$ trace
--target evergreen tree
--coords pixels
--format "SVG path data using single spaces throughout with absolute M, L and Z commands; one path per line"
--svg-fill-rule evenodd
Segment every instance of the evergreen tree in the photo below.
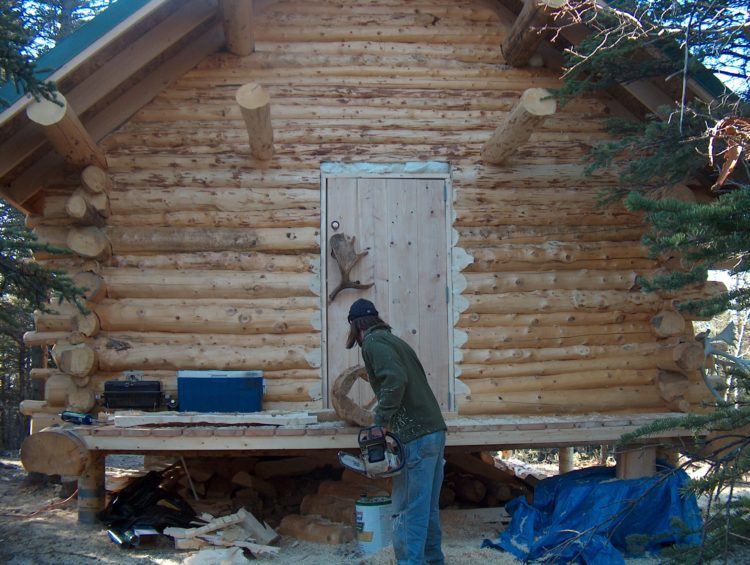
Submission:
M 56 89 L 54 83 L 42 81 L 37 78 L 37 65 L 31 51 L 31 46 L 34 39 L 34 34 L 32 29 L 24 25 L 22 3 L 14 0 L 0 0 L 0 85 L 9 82 L 13 84 L 18 93 L 28 93 L 38 99 L 42 97 L 51 99 Z M 0 97 L 0 109 L 8 106 L 9 102 Z
M 0 199 L 0 431 L 0 449 L 17 447 L 25 432 L 23 419 L 18 415 L 18 403 L 29 395 L 31 388 L 29 373 L 31 367 L 32 351 L 23 343 L 23 334 L 33 327 L 33 311 L 46 309 L 50 300 L 68 300 L 78 303 L 80 291 L 64 273 L 44 268 L 32 260 L 34 251 L 44 250 L 50 252 L 58 251 L 38 242 L 31 231 L 25 227 L 23 216 Z M 0 83 L 11 82 L 18 92 L 28 93 L 35 97 L 53 99 L 56 88 L 54 84 L 39 79 L 38 74 L 45 70 L 37 68 L 36 55 L 48 49 L 110 3 L 102 0 L 88 2 L 68 0 L 41 2 L 0 0 Z M 8 105 L 8 101 L 0 99 L 0 109 Z
M 643 239 L 653 256 L 671 255 L 679 259 L 682 268 L 641 282 L 644 290 L 674 290 L 705 282 L 710 270 L 727 268 L 739 283 L 720 296 L 705 300 L 687 300 L 679 308 L 706 317 L 728 310 L 740 312 L 750 307 L 750 168 L 747 155 L 750 150 L 750 19 L 747 0 L 697 0 L 615 1 L 605 5 L 594 0 L 572 0 L 555 15 L 560 26 L 585 23 L 592 32 L 582 43 L 569 49 L 563 87 L 557 92 L 563 102 L 581 93 L 642 79 L 665 81 L 678 103 L 640 121 L 611 120 L 613 140 L 597 147 L 589 154 L 588 171 L 616 166 L 620 179 L 619 188 L 602 196 L 604 203 L 623 199 L 628 210 L 644 212 L 649 230 Z M 686 447 L 687 465 L 699 461 L 709 466 L 707 475 L 691 484 L 692 491 L 709 499 L 701 551 L 678 555 L 680 560 L 692 563 L 708 562 L 723 554 L 726 563 L 733 546 L 750 540 L 750 499 L 734 497 L 734 487 L 750 469 L 750 402 L 750 363 L 739 355 L 745 338 L 743 324 L 740 336 L 700 334 L 706 353 L 716 362 L 712 371 L 703 371 L 707 383 L 712 390 L 717 373 L 732 390 L 716 392 L 716 403 L 706 412 L 665 420 L 620 439 L 623 444 L 658 431 L 686 427 L 701 435 L 712 432 L 697 450 Z M 709 188 L 705 197 L 694 203 L 656 196 L 662 189 L 694 181 Z M 690 95 L 690 80 L 710 84 L 709 70 L 733 86 L 734 91 L 714 88 L 717 97 L 709 102 Z

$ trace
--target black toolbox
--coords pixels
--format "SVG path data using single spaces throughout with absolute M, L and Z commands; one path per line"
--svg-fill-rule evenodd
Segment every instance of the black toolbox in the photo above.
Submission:
M 162 402 L 161 382 L 152 380 L 140 380 L 140 375 L 130 374 L 126 371 L 124 380 L 106 381 L 104 385 L 103 403 L 106 408 L 114 408 L 153 409 L 159 407 Z

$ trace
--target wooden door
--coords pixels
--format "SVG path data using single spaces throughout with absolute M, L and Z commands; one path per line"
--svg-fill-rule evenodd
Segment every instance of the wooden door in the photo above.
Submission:
M 447 233 L 445 179 L 346 178 L 330 177 L 325 182 L 327 212 L 324 233 L 327 242 L 337 233 L 355 237 L 356 252 L 367 251 L 351 271 L 351 280 L 375 284 L 367 290 L 344 289 L 331 302 L 327 296 L 326 341 L 328 391 L 336 379 L 346 368 L 363 363 L 358 345 L 349 351 L 344 348 L 348 329 L 347 315 L 350 305 L 358 298 L 363 297 L 373 301 L 381 316 L 393 329 L 393 333 L 407 341 L 416 351 L 424 367 L 431 386 L 442 408 L 449 410 L 449 345 Z M 339 283 L 341 276 L 337 264 L 328 251 L 325 262 L 327 294 Z M 357 383 L 350 396 L 364 407 L 375 401 L 368 383 Z

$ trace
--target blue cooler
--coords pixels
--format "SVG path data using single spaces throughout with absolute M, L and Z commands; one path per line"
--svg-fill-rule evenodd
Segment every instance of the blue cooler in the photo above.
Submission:
M 209 371 L 187 370 L 177 372 L 178 392 L 178 410 L 182 412 L 256 412 L 262 410 L 263 382 L 262 371 L 225 371 L 215 370 Z

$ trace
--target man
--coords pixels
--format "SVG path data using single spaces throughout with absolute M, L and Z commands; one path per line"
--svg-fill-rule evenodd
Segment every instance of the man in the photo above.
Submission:
M 446 426 L 438 403 L 430 388 L 423 368 L 414 350 L 404 341 L 391 333 L 391 327 L 381 319 L 373 303 L 365 299 L 358 299 L 351 305 L 348 317 L 350 329 L 346 345 L 348 350 L 356 343 L 360 346 L 370 384 L 378 399 L 374 422 L 398 435 L 404 445 L 406 463 L 402 471 L 394 477 L 392 497 L 394 506 L 393 539 L 394 552 L 399 565 L 444 564 L 444 558 L 441 548 L 441 534 L 439 518 L 439 498 L 443 477 L 444 453 Z

